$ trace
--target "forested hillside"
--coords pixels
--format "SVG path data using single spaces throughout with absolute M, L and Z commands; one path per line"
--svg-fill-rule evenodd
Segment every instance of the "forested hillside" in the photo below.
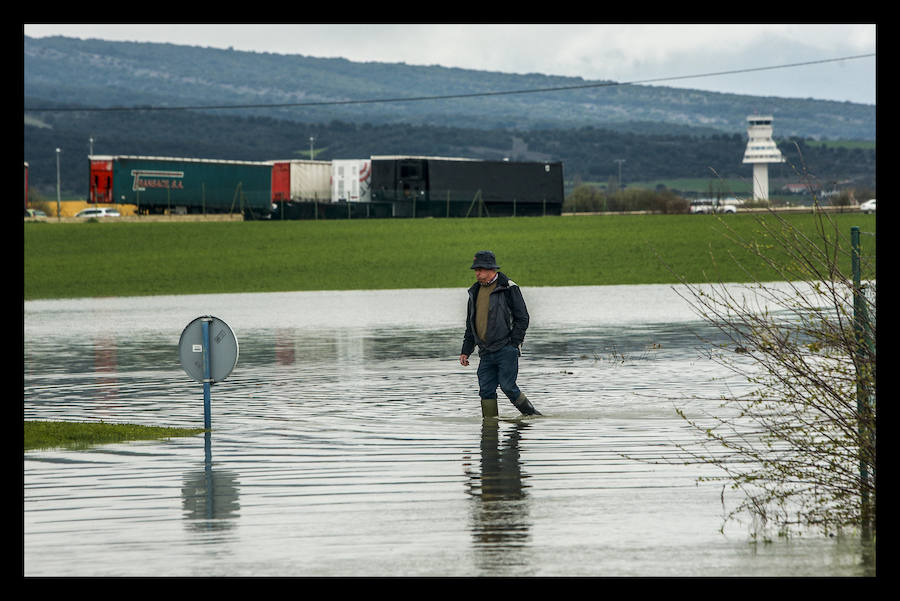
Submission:
M 746 115 L 756 112 L 774 115 L 781 136 L 875 140 L 875 106 L 842 102 L 733 95 L 657 86 L 619 85 L 615 82 L 533 74 L 520 75 L 433 66 L 428 67 L 249 52 L 164 44 L 99 41 L 56 37 L 35 39 L 24 37 L 24 94 L 26 98 L 99 107 L 122 106 L 198 106 L 271 105 L 264 108 L 245 108 L 244 113 L 308 123 L 327 123 L 334 119 L 357 123 L 403 123 L 490 129 L 563 129 L 588 126 L 605 127 L 633 122 L 648 122 L 705 127 L 729 133 L 743 133 Z M 556 91 L 408 102 L 367 102 L 378 100 L 550 89 Z M 276 108 L 274 104 L 302 104 Z

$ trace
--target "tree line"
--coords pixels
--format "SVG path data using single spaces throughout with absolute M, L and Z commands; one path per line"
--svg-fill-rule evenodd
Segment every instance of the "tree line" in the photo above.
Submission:
M 311 158 L 327 160 L 397 154 L 464 157 L 491 160 L 535 160 L 562 161 L 566 181 L 604 181 L 617 175 L 622 160 L 622 182 L 677 178 L 750 177 L 750 167 L 741 163 L 746 140 L 741 134 L 685 134 L 662 124 L 655 133 L 640 125 L 636 131 L 594 128 L 532 130 L 464 128 L 405 124 L 372 125 L 334 121 L 316 124 L 298 123 L 266 117 L 247 117 L 184 111 L 44 113 L 25 121 L 23 154 L 30 167 L 29 179 L 32 188 L 56 195 L 56 148 L 60 148 L 60 177 L 63 194 L 87 197 L 87 156 L 92 145 L 95 154 L 187 157 L 241 160 L 274 160 Z M 849 148 L 815 144 L 802 140 L 777 140 L 788 162 L 770 167 L 770 180 L 800 178 L 799 171 L 813 174 L 821 183 L 843 182 L 875 188 L 875 148 Z

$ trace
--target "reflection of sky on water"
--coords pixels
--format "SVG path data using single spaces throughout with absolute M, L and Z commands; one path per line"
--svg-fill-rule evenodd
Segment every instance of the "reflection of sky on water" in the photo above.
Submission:
M 718 533 L 722 509 L 717 486 L 697 485 L 698 467 L 644 464 L 622 457 L 660 457 L 689 434 L 674 413 L 675 398 L 714 398 L 738 381 L 700 356 L 697 330 L 709 334 L 669 286 L 525 289 L 532 318 L 521 365 L 520 385 L 546 417 L 520 419 L 511 405 L 500 403 L 501 421 L 481 423 L 474 368 L 458 365 L 466 291 L 442 290 L 228 295 L 26 302 L 25 307 L 24 417 L 202 427 L 202 388 L 180 369 L 176 348 L 181 330 L 198 315 L 213 314 L 230 324 L 240 341 L 240 358 L 231 377 L 212 386 L 212 435 L 106 446 L 80 451 L 51 450 L 25 453 L 25 571 L 27 575 L 563 575 L 858 574 L 860 569 L 845 563 L 857 551 L 836 551 L 834 544 L 750 553 L 740 527 L 726 538 Z

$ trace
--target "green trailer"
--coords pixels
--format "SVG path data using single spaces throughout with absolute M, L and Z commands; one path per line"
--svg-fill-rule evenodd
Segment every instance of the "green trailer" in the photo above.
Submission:
M 272 163 L 243 161 L 139 156 L 102 156 L 94 155 L 90 157 L 90 203 L 134 204 L 140 213 L 173 213 L 194 214 L 217 213 L 242 213 L 246 216 L 261 218 L 270 216 L 272 204 Z

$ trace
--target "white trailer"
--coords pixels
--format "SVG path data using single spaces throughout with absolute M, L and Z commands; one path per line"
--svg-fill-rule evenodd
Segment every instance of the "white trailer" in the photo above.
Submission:
M 331 202 L 371 202 L 370 186 L 371 182 L 371 161 L 367 159 L 345 159 L 343 160 L 332 160 L 331 165 L 331 179 L 332 183 L 331 194 Z
M 273 167 L 272 172 L 272 201 L 307 202 L 331 202 L 331 161 L 292 160 L 270 161 Z
M 292 160 L 290 182 L 291 201 L 307 201 L 328 202 L 331 196 L 331 165 L 329 161 L 298 160 Z

